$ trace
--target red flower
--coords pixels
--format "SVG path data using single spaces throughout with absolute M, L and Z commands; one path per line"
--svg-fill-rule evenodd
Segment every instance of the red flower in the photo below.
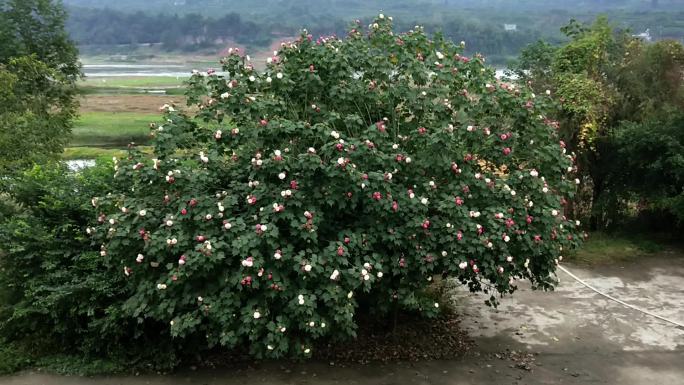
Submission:
M 185 208 L 184 208 L 181 210 L 181 214 L 184 215 L 188 214 L 187 213 L 187 209 Z
M 297 190 L 298 188 L 298 182 L 296 180 L 292 180 L 290 183 L 290 188 L 294 190 Z

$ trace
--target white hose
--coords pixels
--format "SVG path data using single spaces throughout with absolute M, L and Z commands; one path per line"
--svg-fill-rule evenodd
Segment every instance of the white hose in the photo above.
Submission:
M 562 266 L 556 266 L 561 270 L 580 283 L 598 294 L 618 303 L 624 306 L 648 315 L 672 324 L 684 330 L 684 324 L 664 317 L 650 312 L 624 302 L 608 294 L 602 292 L 595 288 L 576 276 L 572 273 Z

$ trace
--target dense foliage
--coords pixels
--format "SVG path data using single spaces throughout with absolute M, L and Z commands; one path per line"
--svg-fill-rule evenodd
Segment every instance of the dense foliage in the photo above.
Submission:
M 270 58 L 265 72 L 255 71 L 248 58 L 233 50 L 223 63 L 226 74 L 198 73 L 190 80 L 189 101 L 200 107 L 194 119 L 167 105 L 164 123 L 154 129 L 154 160 L 135 152 L 118 163 L 115 178 L 125 188 L 92 200 L 99 213 L 99 225 L 90 231 L 101 244 L 101 256 L 126 279 L 131 293 L 122 310 L 132 317 L 167 326 L 172 336 L 227 347 L 246 346 L 256 357 L 309 356 L 316 339 L 354 337 L 356 312 L 386 315 L 394 310 L 415 311 L 431 317 L 439 312 L 439 304 L 425 294 L 434 276 L 455 277 L 474 291 L 492 293 L 514 293 L 516 279 L 527 278 L 540 289 L 553 288 L 555 264 L 580 241 L 578 224 L 563 216 L 565 197 L 572 197 L 576 184 L 572 159 L 558 139 L 554 122 L 543 117 L 547 97 L 535 96 L 529 90 L 498 82 L 482 57 L 462 57 L 462 49 L 438 35 L 432 40 L 419 28 L 398 36 L 392 33 L 390 20 L 381 15 L 366 32 L 356 23 L 346 39 L 301 37 Z
M 35 161 L 47 158 L 61 152 L 68 139 L 72 122 L 78 108 L 75 84 L 81 75 L 77 51 L 64 29 L 65 12 L 61 7 L 49 0 L 1 0 L 0 5 L 0 92 L 0 175 L 14 171 Z
M 516 73 L 523 81 L 530 82 L 536 91 L 551 90 L 561 102 L 553 115 L 560 121 L 561 135 L 571 148 L 577 151 L 581 178 L 586 182 L 579 200 L 577 214 L 590 217 L 593 229 L 619 228 L 639 214 L 655 215 L 670 231 L 676 229 L 676 218 L 681 218 L 681 196 L 683 189 L 680 177 L 682 166 L 680 157 L 682 123 L 681 116 L 684 106 L 684 48 L 679 42 L 666 40 L 653 43 L 647 43 L 615 28 L 605 18 L 599 18 L 591 25 L 584 25 L 574 21 L 562 29 L 572 41 L 560 46 L 539 42 L 527 48 L 521 56 Z

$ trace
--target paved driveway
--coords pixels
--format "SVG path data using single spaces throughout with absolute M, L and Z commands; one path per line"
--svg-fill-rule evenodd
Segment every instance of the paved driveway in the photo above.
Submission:
M 504 299 L 497 311 L 482 305 L 483 297 L 459 291 L 454 297 L 454 304 L 464 316 L 463 325 L 478 344 L 464 357 L 451 361 L 338 367 L 323 363 L 309 363 L 294 365 L 266 363 L 244 368 L 191 371 L 183 371 L 172 376 L 107 377 L 91 379 L 45 375 L 31 372 L 11 377 L 0 378 L 0 385 L 26 384 L 31 385 L 103 385 L 124 384 L 139 385 L 224 384 L 228 385 L 261 384 L 451 384 L 567 384 L 684 385 L 684 330 L 624 307 L 590 291 L 560 271 L 561 284 L 554 293 L 537 292 L 524 285 L 514 297 Z M 665 256 L 614 266 L 588 269 L 567 265 L 574 273 L 601 290 L 630 303 L 684 323 L 684 257 Z

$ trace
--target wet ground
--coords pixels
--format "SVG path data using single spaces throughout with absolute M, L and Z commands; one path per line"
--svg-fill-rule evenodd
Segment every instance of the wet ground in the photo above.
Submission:
M 263 363 L 249 367 L 194 371 L 187 369 L 170 376 L 153 375 L 149 376 L 89 378 L 61 377 L 29 372 L 11 377 L 0 378 L 0 385 L 26 384 L 31 385 L 109 385 L 120 384 L 143 385 L 224 384 L 228 385 L 259 384 L 451 384 L 563 384 L 684 385 L 684 330 L 623 306 L 598 295 L 573 280 L 562 272 L 558 272 L 562 282 L 555 292 L 537 292 L 524 285 L 513 297 L 504 299 L 497 310 L 485 307 L 480 296 L 459 292 L 454 297 L 455 306 L 464 316 L 463 325 L 478 344 L 466 356 L 448 361 L 340 366 L 325 362 L 298 364 Z M 571 265 L 565 266 L 593 286 L 631 304 L 680 322 L 684 322 L 684 257 L 665 256 L 606 267 L 583 268 Z

